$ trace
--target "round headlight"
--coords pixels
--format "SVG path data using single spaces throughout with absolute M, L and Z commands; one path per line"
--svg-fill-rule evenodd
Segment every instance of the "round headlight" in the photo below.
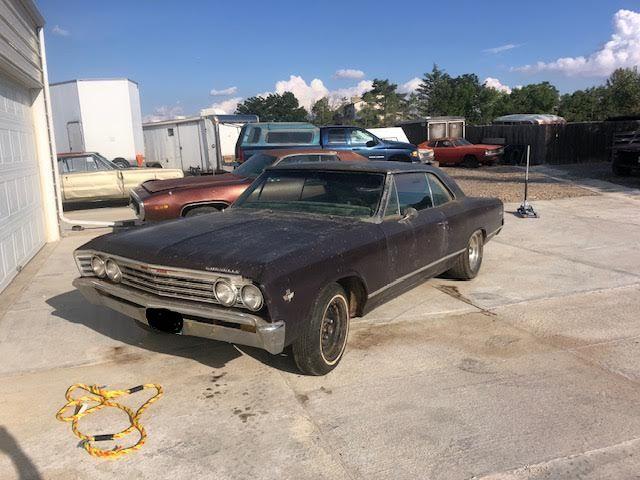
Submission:
M 244 305 L 248 308 L 253 311 L 257 311 L 262 307 L 263 303 L 263 298 L 262 294 L 260 290 L 257 286 L 253 285 L 245 285 L 241 291 L 241 298 Z
M 93 256 L 91 260 L 91 266 L 94 273 L 94 274 L 100 278 L 104 278 L 106 275 L 106 268 L 104 260 L 97 256 Z
M 122 280 L 122 274 L 121 270 L 116 262 L 111 259 L 107 259 L 105 269 L 107 277 L 113 282 L 118 283 Z
M 234 305 L 236 301 L 237 297 L 236 290 L 230 283 L 225 280 L 218 280 L 214 285 L 213 289 L 216 299 L 223 305 L 229 307 Z

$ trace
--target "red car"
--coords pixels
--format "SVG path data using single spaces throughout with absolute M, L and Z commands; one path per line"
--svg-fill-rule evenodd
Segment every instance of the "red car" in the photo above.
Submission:
M 313 148 L 315 149 L 293 149 L 271 150 L 256 153 L 231 173 L 211 176 L 192 176 L 169 180 L 153 180 L 145 182 L 131 191 L 130 204 L 140 220 L 157 221 L 210 213 L 224 209 L 236 200 L 244 191 L 263 171 L 266 167 L 277 164 L 286 164 L 337 161 L 368 161 L 365 157 L 350 151 L 335 151 Z
M 419 148 L 432 147 L 435 154 L 435 160 L 442 166 L 462 165 L 468 167 L 477 167 L 481 164 L 496 164 L 504 152 L 504 147 L 497 145 L 473 144 L 463 138 L 445 138 L 426 142 L 419 145 Z

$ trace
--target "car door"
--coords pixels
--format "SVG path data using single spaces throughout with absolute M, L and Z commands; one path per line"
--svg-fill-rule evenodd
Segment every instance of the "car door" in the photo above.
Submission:
M 434 205 L 434 209 L 442 213 L 445 224 L 444 237 L 444 243 L 443 256 L 451 255 L 465 248 L 469 237 L 472 233 L 468 224 L 466 210 L 462 204 L 446 186 L 436 174 L 428 172 L 427 177 L 431 191 L 432 199 Z
M 433 208 L 429 186 L 424 171 L 413 173 L 399 173 L 394 175 L 390 196 L 390 202 L 385 212 L 385 216 L 381 225 L 385 233 L 390 261 L 390 267 L 396 279 L 408 278 L 413 274 L 418 273 L 431 264 L 438 261 L 443 256 L 444 240 L 444 225 L 442 213 Z
M 450 165 L 457 163 L 457 153 L 455 148 L 453 144 L 450 140 L 438 140 L 437 143 L 437 149 L 436 158 L 441 164 Z
M 63 197 L 65 201 L 78 201 L 111 200 L 123 198 L 122 185 L 118 170 L 106 168 L 98 159 L 88 154 L 59 159 L 59 166 L 63 189 Z
M 351 150 L 371 160 L 387 160 L 386 150 L 377 148 L 376 147 L 380 142 L 374 135 L 360 128 L 349 128 L 347 131 L 347 137 Z

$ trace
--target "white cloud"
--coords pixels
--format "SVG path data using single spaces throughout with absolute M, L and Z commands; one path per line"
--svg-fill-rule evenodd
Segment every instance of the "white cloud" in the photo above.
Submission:
M 215 114 L 234 114 L 236 110 L 237 106 L 243 99 L 242 97 L 235 97 L 219 102 L 213 103 L 210 107 L 214 110 Z
M 53 26 L 51 30 L 52 34 L 65 37 L 70 36 L 70 31 L 67 29 L 65 29 L 56 24 L 56 25 Z
M 339 69 L 334 74 L 333 78 L 338 79 L 359 79 L 364 78 L 365 74 L 362 70 L 354 69 Z
M 210 96 L 228 96 L 236 94 L 238 89 L 236 86 L 232 86 L 225 89 L 218 90 L 213 88 L 210 92 Z
M 496 78 L 491 77 L 487 77 L 482 84 L 489 88 L 492 88 L 501 92 L 505 93 L 510 94 L 512 90 L 509 86 L 503 84 Z
M 155 108 L 153 113 L 146 115 L 142 118 L 143 123 L 163 121 L 183 117 L 184 113 L 183 109 L 179 101 L 174 105 L 163 105 Z
M 485 49 L 483 51 L 484 53 L 497 54 L 517 48 L 521 46 L 522 45 L 516 44 L 506 44 L 501 46 Z
M 558 72 L 570 76 L 590 76 L 605 77 L 612 73 L 616 68 L 629 67 L 640 65 L 640 13 L 628 10 L 621 9 L 613 16 L 613 25 L 614 31 L 609 41 L 604 44 L 600 49 L 587 56 L 563 57 L 547 63 L 540 61 L 534 64 L 515 68 L 511 70 L 527 73 L 535 73 L 545 71 Z
M 373 82 L 370 80 L 361 80 L 354 86 L 330 90 L 325 86 L 322 80 L 315 78 L 308 84 L 301 76 L 295 75 L 291 75 L 289 79 L 276 82 L 274 91 L 264 92 L 254 95 L 258 97 L 265 97 L 273 93 L 282 94 L 288 91 L 295 95 L 300 105 L 309 110 L 316 101 L 322 98 L 327 97 L 333 106 L 340 105 L 344 99 L 348 100 L 354 96 L 360 96 L 373 88 Z
M 422 79 L 417 77 L 414 77 L 408 81 L 403 84 L 399 86 L 398 91 L 401 93 L 405 93 L 410 94 L 416 91 L 422 81 Z

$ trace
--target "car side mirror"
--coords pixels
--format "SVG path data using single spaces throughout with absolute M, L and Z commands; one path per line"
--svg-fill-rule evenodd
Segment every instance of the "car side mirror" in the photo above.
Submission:
M 367 141 L 365 145 L 368 149 L 369 148 L 373 147 L 377 145 L 377 142 L 374 140 L 369 140 L 371 141 Z
M 418 212 L 415 208 L 411 207 L 407 207 L 404 212 L 401 219 L 400 218 L 400 222 L 408 222 L 417 217 L 418 216 Z

